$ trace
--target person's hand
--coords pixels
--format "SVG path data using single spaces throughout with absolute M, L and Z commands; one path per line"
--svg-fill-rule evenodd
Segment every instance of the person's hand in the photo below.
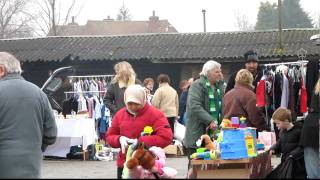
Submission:
M 137 139 L 131 139 L 127 137 L 123 136 L 120 136 L 119 141 L 121 146 L 121 150 L 124 155 L 125 152 L 126 147 L 127 149 L 128 144 L 132 144 L 137 143 Z
M 271 157 L 274 152 L 274 150 L 270 149 L 269 150 L 269 154 Z
M 209 128 L 213 130 L 216 130 L 217 129 L 217 125 L 214 121 L 210 123 Z

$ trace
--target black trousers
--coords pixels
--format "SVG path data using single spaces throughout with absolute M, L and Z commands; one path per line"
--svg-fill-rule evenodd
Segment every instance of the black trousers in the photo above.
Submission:
M 186 152 L 188 159 L 188 171 L 191 167 L 190 168 L 191 165 L 191 160 L 190 156 L 197 151 L 195 150 L 197 149 L 191 148 L 186 148 Z
M 169 123 L 173 134 L 174 134 L 174 127 L 175 117 L 167 117 L 167 119 Z
M 117 179 L 122 179 L 122 176 L 123 168 L 118 167 L 117 170 Z

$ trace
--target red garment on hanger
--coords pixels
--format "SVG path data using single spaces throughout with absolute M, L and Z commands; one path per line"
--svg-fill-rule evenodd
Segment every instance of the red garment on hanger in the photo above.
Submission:
M 303 113 L 307 112 L 307 95 L 306 86 L 305 88 L 303 80 L 301 77 L 301 86 L 300 91 L 301 89 L 300 96 L 300 112 Z
M 259 107 L 264 107 L 266 105 L 265 94 L 265 79 L 261 80 L 260 80 L 256 88 L 256 106 Z

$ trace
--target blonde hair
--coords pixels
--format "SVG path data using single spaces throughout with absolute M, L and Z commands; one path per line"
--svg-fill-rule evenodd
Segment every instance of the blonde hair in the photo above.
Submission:
M 123 61 L 114 65 L 114 70 L 116 74 L 112 81 L 112 83 L 116 83 L 117 82 L 122 81 L 127 84 L 132 77 L 134 78 L 136 77 L 136 73 L 134 71 L 132 67 L 128 62 L 124 61 Z
M 273 113 L 272 118 L 275 122 L 278 121 L 279 121 L 286 122 L 284 121 L 292 122 L 291 110 L 290 112 L 288 109 L 280 107 L 281 108 L 279 108 Z
M 320 95 L 320 78 L 318 78 L 318 80 L 315 86 L 314 90 L 316 95 Z
M 235 79 L 236 82 L 244 85 L 252 85 L 253 80 L 253 76 L 251 72 L 246 69 L 242 69 L 239 71 L 238 72 Z

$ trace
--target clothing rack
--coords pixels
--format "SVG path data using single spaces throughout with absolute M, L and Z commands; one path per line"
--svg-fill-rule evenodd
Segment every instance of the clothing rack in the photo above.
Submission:
M 80 79 L 93 78 L 104 78 L 107 82 L 107 84 L 111 82 L 111 81 L 114 76 L 115 75 L 78 75 L 76 76 L 66 76 L 71 80 L 72 78 L 72 81 L 76 79 Z M 64 92 L 66 97 L 67 100 L 68 94 L 85 93 L 104 93 L 107 91 L 67 91 L 69 92 Z
M 66 99 L 65 97 L 66 100 L 68 98 L 68 94 L 84 93 L 97 93 L 104 92 L 104 93 L 108 91 L 67 91 L 69 92 L 64 92 L 65 94 Z
M 115 75 L 85 75 L 83 76 L 67 76 L 70 78 L 88 78 L 103 77 L 112 77 Z
M 78 93 L 88 93 L 93 92 L 91 93 L 98 92 L 107 92 L 105 91 L 76 91 L 78 92 L 74 91 L 70 91 L 66 92 L 63 92 L 67 94 Z
M 270 66 L 285 65 L 299 65 L 308 63 L 308 61 L 304 60 L 305 61 L 301 61 L 289 62 L 274 63 L 262 64 L 262 65 L 266 66 Z

